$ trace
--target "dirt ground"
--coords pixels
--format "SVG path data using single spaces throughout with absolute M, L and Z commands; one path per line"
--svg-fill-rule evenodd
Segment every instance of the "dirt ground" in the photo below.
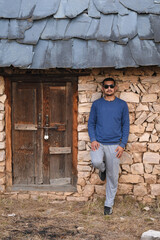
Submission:
M 57 239 L 73 240 L 71 239 L 80 240 L 139 240 L 143 232 L 151 229 L 160 231 L 160 204 L 158 201 L 154 206 L 150 207 L 148 211 L 144 210 L 145 206 L 136 202 L 130 198 L 126 198 L 122 201 L 116 200 L 113 214 L 110 216 L 103 216 L 103 203 L 104 199 L 97 199 L 97 200 L 84 203 L 46 200 L 40 198 L 37 200 L 25 200 L 21 201 L 0 197 L 0 240 L 43 240 Z

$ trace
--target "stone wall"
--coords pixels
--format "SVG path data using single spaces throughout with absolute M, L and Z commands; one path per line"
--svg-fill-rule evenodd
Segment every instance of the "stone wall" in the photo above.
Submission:
M 0 191 L 4 191 L 5 189 L 5 163 L 6 165 L 5 158 L 5 123 L 4 119 L 5 113 L 5 104 L 4 104 L 6 99 L 6 95 L 4 94 L 5 88 L 4 78 L 1 75 L 0 77 Z
M 93 101 L 101 97 L 101 83 L 105 77 L 111 76 L 117 80 L 118 90 L 116 94 L 119 97 L 127 101 L 130 113 L 130 132 L 128 144 L 121 160 L 120 170 L 119 185 L 117 196 L 131 195 L 140 201 L 151 202 L 160 196 L 160 133 L 160 68 L 132 68 L 124 70 L 106 69 L 99 69 L 93 70 L 90 76 L 85 76 L 79 77 L 78 84 L 78 158 L 78 172 L 77 193 L 64 193 L 48 192 L 44 193 L 37 192 L 19 193 L 13 192 L 9 194 L 13 197 L 21 199 L 29 198 L 46 197 L 54 199 L 73 201 L 86 201 L 89 199 L 93 199 L 97 195 L 101 196 L 105 195 L 105 183 L 101 181 L 98 176 L 98 171 L 92 167 L 90 159 L 90 142 L 87 129 L 87 125 L 90 109 Z M 6 96 L 4 92 L 5 88 L 4 79 L 0 75 L 0 192 L 4 192 L 6 183 L 5 179 L 5 167 L 6 163 L 5 156 L 5 135 L 4 112 Z M 3 193 L 7 195 L 9 193 Z
M 91 106 L 93 101 L 101 97 L 101 83 L 105 77 L 112 77 L 117 80 L 118 90 L 116 95 L 127 102 L 128 104 L 130 115 L 130 133 L 128 143 L 125 151 L 120 161 L 120 170 L 119 185 L 117 195 L 133 195 L 138 201 L 151 202 L 160 195 L 160 131 L 160 68 L 143 68 L 135 69 L 131 69 L 123 70 L 106 69 L 102 71 L 100 70 L 94 70 L 90 76 L 79 77 L 78 90 L 79 103 L 78 108 L 78 183 L 77 188 L 80 195 L 92 198 L 95 194 L 101 195 L 105 195 L 105 186 L 103 182 L 101 182 L 98 176 L 98 171 L 91 166 L 90 155 L 90 143 L 87 128 L 87 123 Z

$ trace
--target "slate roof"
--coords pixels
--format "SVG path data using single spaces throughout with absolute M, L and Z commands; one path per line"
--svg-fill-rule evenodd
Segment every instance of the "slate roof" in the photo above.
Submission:
M 160 0 L 46 0 L 0 0 L 0 67 L 7 67 L 12 66 L 22 68 L 40 69 L 57 68 L 62 68 L 83 69 L 97 67 L 113 67 L 118 68 L 156 65 L 160 66 Z

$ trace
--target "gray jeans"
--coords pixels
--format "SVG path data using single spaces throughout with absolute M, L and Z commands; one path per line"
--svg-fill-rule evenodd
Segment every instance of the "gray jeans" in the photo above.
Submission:
M 118 185 L 119 169 L 119 158 L 116 157 L 117 152 L 115 152 L 116 149 L 118 145 L 106 145 L 100 144 L 100 146 L 98 150 L 92 151 L 91 149 L 91 157 L 92 165 L 96 168 L 103 172 L 106 168 L 106 182 L 107 180 L 106 187 L 106 195 L 105 206 L 112 207 L 114 203 L 114 199 L 116 194 Z

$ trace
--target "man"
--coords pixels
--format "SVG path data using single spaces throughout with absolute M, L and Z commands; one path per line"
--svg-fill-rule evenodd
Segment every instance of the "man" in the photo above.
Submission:
M 101 180 L 104 181 L 106 178 L 106 198 L 104 206 L 104 215 L 108 215 L 112 214 L 112 207 L 114 203 L 114 199 L 117 191 L 119 171 L 119 159 L 122 155 L 126 144 L 128 139 L 129 131 L 129 114 L 128 107 L 126 102 L 116 97 L 115 94 L 117 88 L 115 80 L 112 78 L 105 78 L 102 83 L 103 97 L 93 102 L 91 109 L 88 124 L 88 129 L 91 142 L 91 160 L 94 167 L 99 169 L 99 175 Z

